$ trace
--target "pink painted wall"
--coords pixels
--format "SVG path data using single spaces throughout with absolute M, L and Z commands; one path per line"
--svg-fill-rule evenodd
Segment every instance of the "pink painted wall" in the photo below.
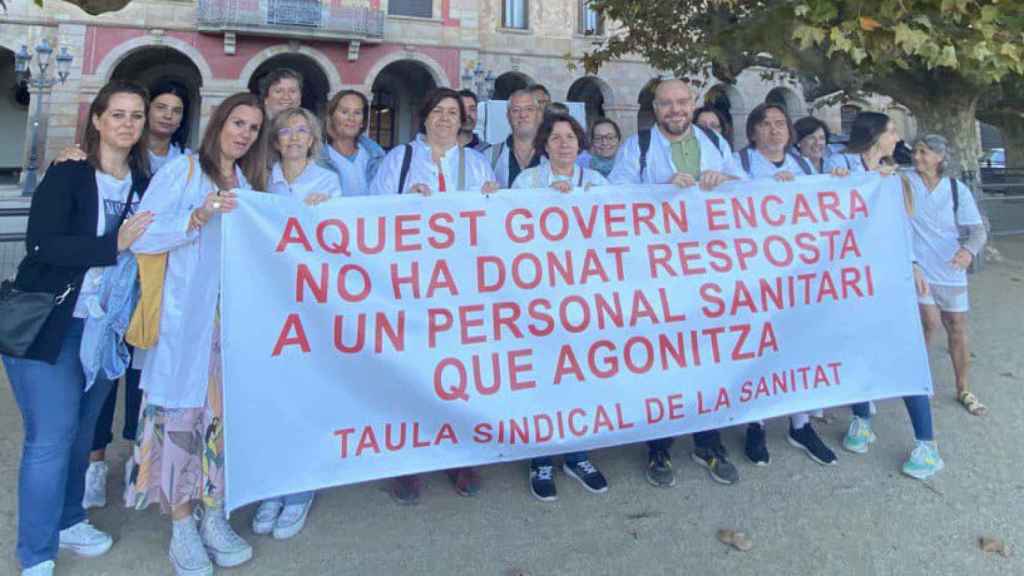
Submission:
M 258 37 L 238 37 L 236 44 L 236 55 L 224 54 L 222 36 L 192 32 L 168 32 L 167 36 L 177 39 L 193 47 L 204 56 L 216 79 L 236 79 L 250 59 L 266 48 L 287 43 L 286 39 Z M 337 68 L 344 84 L 367 84 L 373 81 L 366 76 L 380 58 L 404 49 L 405 44 L 362 44 L 358 61 L 352 62 L 347 61 L 348 42 L 318 42 L 306 42 L 304 45 L 322 52 Z M 88 27 L 84 50 L 83 70 L 84 74 L 94 74 L 102 60 L 114 49 L 125 42 L 143 36 L 146 31 L 138 28 Z M 444 71 L 450 85 L 457 86 L 459 81 L 459 49 L 434 46 L 417 46 L 416 49 L 437 61 Z M 444 0 L 444 13 L 448 13 L 448 1 Z M 458 20 L 450 20 L 457 25 Z

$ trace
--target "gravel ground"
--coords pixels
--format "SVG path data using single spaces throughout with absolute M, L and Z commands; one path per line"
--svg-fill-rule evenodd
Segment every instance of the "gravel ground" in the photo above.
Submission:
M 995 242 L 1004 258 L 972 277 L 971 337 L 975 391 L 990 407 L 989 417 L 973 418 L 955 403 L 952 371 L 941 341 L 930 350 L 937 394 L 933 404 L 938 440 L 947 468 L 927 484 L 900 476 L 899 467 L 912 445 L 912 433 L 901 400 L 882 402 L 874 424 L 880 440 L 866 456 L 856 456 L 837 449 L 849 417 L 845 410 L 832 410 L 833 423 L 816 426 L 824 438 L 841 454 L 839 467 L 821 467 L 784 443 L 785 419 L 768 424 L 772 466 L 758 469 L 742 459 L 742 429 L 723 434 L 742 479 L 735 486 L 719 486 L 689 460 L 690 440 L 677 442 L 674 457 L 679 483 L 672 489 L 655 489 L 644 481 L 645 449 L 635 445 L 596 452 L 594 459 L 608 476 L 612 488 L 604 495 L 590 495 L 560 473 L 560 501 L 548 504 L 535 501 L 528 493 L 524 462 L 484 468 L 482 496 L 470 499 L 455 496 L 442 474 L 429 475 L 422 504 L 409 509 L 392 504 L 381 481 L 325 491 L 319 495 L 304 533 L 287 543 L 253 536 L 248 526 L 254 507 L 247 507 L 231 518 L 237 530 L 255 545 L 255 559 L 246 566 L 218 573 L 257 576 L 290 574 L 373 575 L 550 575 L 747 574 L 942 575 L 1024 574 L 1020 553 L 1008 558 L 982 552 L 977 543 L 980 536 L 996 536 L 1017 549 L 1024 541 L 1024 479 L 1013 461 L 1023 454 L 1013 443 L 1024 435 L 1022 388 L 1024 381 L 1024 237 Z M 172 574 L 166 554 L 170 525 L 155 509 L 133 513 L 116 504 L 127 445 L 120 441 L 111 447 L 110 506 L 92 514 L 93 523 L 114 535 L 116 543 L 109 555 L 95 560 L 61 555 L 56 574 L 97 576 Z M 17 469 L 21 438 L 20 417 L 6 383 L 0 391 L 0 485 L 0 574 L 18 574 L 14 557 Z M 745 531 L 753 541 L 753 550 L 742 553 L 718 543 L 715 533 L 721 528 Z

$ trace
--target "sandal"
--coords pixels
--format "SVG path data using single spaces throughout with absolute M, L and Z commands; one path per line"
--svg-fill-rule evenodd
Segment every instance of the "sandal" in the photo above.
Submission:
M 980 402 L 973 393 L 967 391 L 963 391 L 958 394 L 958 400 L 972 416 L 983 416 L 987 415 L 988 411 L 987 407 Z

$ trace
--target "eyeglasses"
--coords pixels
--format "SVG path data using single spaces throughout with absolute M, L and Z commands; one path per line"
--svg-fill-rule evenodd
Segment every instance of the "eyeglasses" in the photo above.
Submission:
M 301 126 L 296 128 L 289 127 L 285 127 L 281 128 L 277 131 L 278 136 L 281 137 L 289 138 L 294 135 L 307 136 L 310 134 L 310 130 L 306 126 Z
M 594 142 L 613 142 L 619 140 L 618 136 L 614 135 L 604 135 L 600 136 L 595 136 L 593 139 Z

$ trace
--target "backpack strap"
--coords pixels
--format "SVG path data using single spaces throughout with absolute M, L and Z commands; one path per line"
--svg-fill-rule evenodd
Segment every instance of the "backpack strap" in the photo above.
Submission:
M 398 194 L 402 194 L 404 190 L 405 185 L 411 165 L 412 155 L 413 150 L 411 145 L 405 143 L 405 147 L 400 175 L 398 190 Z
M 705 127 L 698 124 L 692 124 L 703 132 L 713 144 L 720 154 L 722 153 L 720 142 L 720 137 L 715 131 Z
M 787 153 L 798 164 L 805 175 L 813 175 L 814 173 L 813 169 L 809 162 L 801 155 L 797 153 L 790 149 Z
M 639 161 L 639 174 L 642 181 L 646 166 L 647 154 L 650 148 L 651 142 L 651 129 L 638 131 L 638 141 L 640 154 Z
M 949 178 L 951 186 L 953 202 L 953 206 L 954 216 L 957 214 L 959 206 L 959 196 L 958 183 L 956 179 L 952 177 Z
M 580 174 L 578 179 L 578 183 L 577 187 L 579 188 L 583 188 L 585 168 L 581 166 L 580 169 Z
M 749 147 L 745 147 L 740 150 L 740 157 L 742 168 L 747 175 L 752 176 L 751 172 L 751 168 L 750 151 Z
M 505 140 L 495 145 L 490 145 L 491 155 L 491 164 L 492 170 L 496 170 L 498 163 L 503 152 L 505 147 Z

